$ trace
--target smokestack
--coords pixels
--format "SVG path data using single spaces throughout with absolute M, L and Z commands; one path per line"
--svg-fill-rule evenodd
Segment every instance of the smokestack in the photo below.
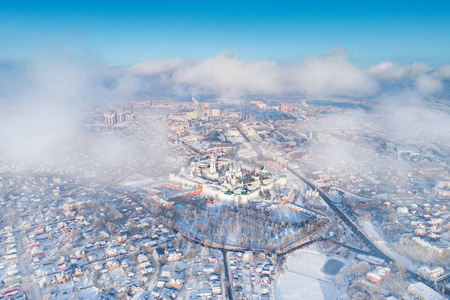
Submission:
M 196 107 L 196 109 L 199 109 L 199 106 L 198 95 L 193 94 L 191 98 L 194 103 Z

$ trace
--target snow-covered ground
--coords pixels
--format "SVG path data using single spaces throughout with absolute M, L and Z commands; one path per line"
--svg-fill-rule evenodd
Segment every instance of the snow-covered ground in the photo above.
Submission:
M 286 262 L 286 271 L 277 278 L 276 293 L 276 299 L 309 299 L 313 300 L 330 299 L 340 299 L 338 291 L 338 284 L 334 281 L 334 276 L 330 276 L 324 273 L 321 269 L 329 257 L 319 252 L 308 249 L 301 249 L 290 254 Z
M 99 290 L 98 289 L 94 287 L 89 287 L 91 288 L 84 289 L 80 291 L 78 291 L 78 295 L 79 299 L 96 299 L 99 294 Z
M 374 226 L 370 221 L 361 221 L 359 224 L 362 229 L 367 236 L 372 240 L 377 247 L 385 253 L 396 261 L 401 263 L 405 265 L 409 269 L 414 272 L 418 272 L 418 266 L 413 263 L 410 259 L 394 251 L 386 242 L 381 236 Z

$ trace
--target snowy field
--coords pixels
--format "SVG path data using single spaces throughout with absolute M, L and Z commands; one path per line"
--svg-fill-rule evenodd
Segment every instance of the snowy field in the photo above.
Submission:
M 274 220 L 285 221 L 290 221 L 294 223 L 296 222 L 298 223 L 302 221 L 306 221 L 307 220 L 309 216 L 305 214 L 300 213 L 289 208 L 283 205 L 273 205 L 272 207 L 273 209 L 270 215 Z
M 309 249 L 301 249 L 290 254 L 286 262 L 286 271 L 277 278 L 276 295 L 276 299 L 300 299 L 319 300 L 324 299 L 328 300 L 340 298 L 338 294 L 338 286 L 334 280 L 334 276 L 330 276 L 325 274 L 322 269 L 327 260 L 330 258 L 323 254 Z

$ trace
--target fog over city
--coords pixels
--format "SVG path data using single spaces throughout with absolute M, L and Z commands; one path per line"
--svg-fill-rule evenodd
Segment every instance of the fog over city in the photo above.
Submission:
M 448 106 L 441 96 L 448 94 L 450 79 L 450 65 L 434 69 L 420 62 L 416 62 L 403 66 L 387 61 L 365 68 L 358 67 L 350 62 L 348 50 L 336 45 L 322 54 L 300 61 L 293 61 L 280 64 L 272 60 L 243 61 L 238 56 L 225 52 L 203 60 L 187 60 L 180 58 L 163 61 L 146 61 L 127 67 L 116 67 L 84 58 L 76 58 L 60 53 L 29 61 L 5 61 L 1 64 L 0 75 L 2 118 L 5 122 L 1 130 L 1 153 L 17 160 L 39 159 L 41 163 L 57 158 L 74 156 L 70 151 L 86 151 L 94 153 L 103 149 L 102 155 L 96 159 L 127 163 L 128 151 L 137 151 L 135 147 L 115 137 L 99 137 L 87 145 L 80 146 L 80 139 L 85 131 L 82 113 L 99 104 L 121 104 L 125 99 L 153 95 L 162 95 L 188 98 L 192 95 L 205 94 L 214 94 L 219 101 L 233 103 L 250 95 L 280 95 L 293 98 L 313 100 L 361 97 L 367 100 L 380 115 L 375 116 L 370 112 L 359 110 L 344 114 L 330 115 L 310 125 L 317 129 L 322 126 L 344 131 L 348 128 L 357 128 L 369 127 L 373 130 L 383 132 L 391 138 L 407 140 L 424 140 L 434 143 L 450 139 L 450 122 Z M 353 150 L 340 145 L 330 158 L 335 164 L 344 163 Z M 326 142 L 332 149 L 336 146 Z M 161 134 L 165 131 L 160 127 Z
M 0 5 L 0 299 L 276 300 L 281 299 L 343 300 L 450 299 L 450 72 L 449 5 L 419 1 L 369 1 L 349 4 L 334 2 L 207 2 L 189 1 L 64 2 L 18 0 Z
M 450 232 L 448 206 L 450 194 L 450 65 L 431 66 L 419 60 L 404 64 L 386 60 L 363 66 L 355 59 L 351 50 L 335 44 L 320 54 L 291 60 L 245 59 L 228 50 L 206 58 L 151 59 L 127 65 L 114 65 L 93 54 L 76 55 L 60 50 L 26 59 L 0 59 L 0 298 L 35 299 L 320 299 L 445 299 L 450 293 Z

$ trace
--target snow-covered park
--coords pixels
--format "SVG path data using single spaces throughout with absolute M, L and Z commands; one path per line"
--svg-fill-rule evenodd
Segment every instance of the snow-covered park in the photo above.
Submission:
M 331 268 L 335 271 L 346 264 L 342 258 L 332 258 L 325 255 L 310 248 L 311 249 L 300 249 L 290 254 L 287 259 L 284 273 L 279 275 L 277 279 L 276 290 L 276 299 L 304 299 L 319 300 L 324 299 L 328 300 L 333 299 L 340 299 L 338 285 L 333 276 L 326 274 L 324 266 L 326 262 L 330 260 L 329 264 L 336 264 L 336 268 Z

